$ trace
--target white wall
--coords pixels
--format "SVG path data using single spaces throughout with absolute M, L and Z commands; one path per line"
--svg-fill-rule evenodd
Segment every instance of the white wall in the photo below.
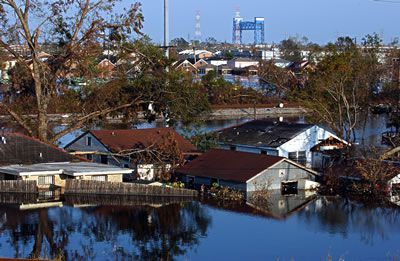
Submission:
M 332 136 L 339 139 L 336 135 L 324 129 L 317 126 L 313 126 L 307 130 L 296 136 L 296 137 L 280 146 L 278 149 L 279 153 L 279 156 L 288 157 L 289 152 L 306 151 L 307 164 L 305 165 L 308 167 L 312 167 L 312 155 L 311 148 L 313 147 L 322 141 Z

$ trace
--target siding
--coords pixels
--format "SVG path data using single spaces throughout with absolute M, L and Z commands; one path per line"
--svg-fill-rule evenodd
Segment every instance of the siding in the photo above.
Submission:
M 324 129 L 317 126 L 313 126 L 295 137 L 278 148 L 279 152 L 279 156 L 288 157 L 288 153 L 291 152 L 302 151 L 306 151 L 307 162 L 306 167 L 312 167 L 312 155 L 311 148 L 321 142 L 321 140 L 325 140 L 331 136 L 337 138 L 337 136 L 330 132 Z
M 303 179 L 314 181 L 315 177 L 311 173 L 288 162 L 284 161 L 264 171 L 258 176 L 250 181 L 247 182 L 247 192 L 259 190 L 266 187 L 271 190 L 280 190 L 282 182 L 291 180 L 296 181 Z M 282 171 L 284 174 L 283 176 L 279 176 Z
M 87 133 L 64 149 L 70 152 L 93 152 L 106 153 L 110 153 L 110 152 L 95 136 L 90 133 Z M 107 156 L 107 159 L 108 165 L 112 165 L 116 166 L 121 167 L 129 166 L 131 168 L 135 168 L 134 167 L 127 159 L 120 157 Z M 101 156 L 102 155 L 99 155 L 93 154 L 92 159 L 92 161 L 98 163 L 102 163 Z M 91 137 L 92 138 L 92 142 L 91 146 L 87 146 L 87 137 Z

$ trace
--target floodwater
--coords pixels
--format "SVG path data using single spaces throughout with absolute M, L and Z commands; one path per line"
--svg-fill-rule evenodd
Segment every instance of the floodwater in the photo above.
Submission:
M 47 202 L 48 206 L 29 196 L 0 195 L 0 249 L 1 257 L 64 258 L 68 260 L 198 260 L 328 260 L 331 256 L 333 260 L 398 260 L 400 254 L 400 208 L 393 202 L 368 205 L 352 200 L 335 197 L 319 197 L 312 195 L 283 196 L 276 194 L 272 195 L 269 201 L 259 205 L 247 203 L 238 204 L 200 199 L 196 200 L 183 199 L 135 198 L 76 196 L 69 196 L 54 202 Z
M 381 136 L 383 132 L 387 131 L 387 124 L 389 116 L 386 114 L 382 114 L 378 115 L 370 114 L 365 125 L 360 120 L 360 124 L 356 127 L 356 143 L 367 146 L 381 146 Z M 233 119 L 222 119 L 208 120 L 200 125 L 191 126 L 184 128 L 181 126 L 177 126 L 177 131 L 186 136 L 189 136 L 194 133 L 209 132 L 216 131 L 225 128 L 241 124 L 255 119 L 252 117 L 240 117 Z M 151 123 L 125 124 L 110 124 L 107 126 L 98 126 L 98 128 L 115 128 L 119 129 L 134 128 L 143 128 L 162 127 L 163 123 L 158 121 Z M 277 121 L 281 120 L 287 122 L 309 123 L 313 123 L 314 120 L 303 115 L 297 115 L 299 116 L 276 117 L 264 118 L 260 116 L 256 119 L 268 119 L 273 121 Z M 58 141 L 61 148 L 70 142 L 76 137 L 80 135 L 83 132 L 79 130 L 65 136 Z M 325 126 L 328 130 L 330 127 Z M 319 125 L 324 126 L 324 124 Z

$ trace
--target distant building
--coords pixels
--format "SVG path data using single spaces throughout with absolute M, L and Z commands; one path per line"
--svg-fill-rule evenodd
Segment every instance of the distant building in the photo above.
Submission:
M 327 130 L 316 125 L 295 123 L 276 122 L 267 120 L 254 120 L 240 125 L 224 129 L 218 132 L 220 148 L 231 150 L 248 152 L 285 157 L 308 167 L 313 167 L 313 162 L 320 162 L 321 160 L 316 158 L 322 156 L 319 154 L 313 154 L 312 149 L 321 142 L 331 137 L 344 142 L 334 134 Z
M 312 170 L 283 157 L 273 156 L 242 152 L 214 149 L 203 154 L 176 171 L 177 175 L 190 187 L 194 187 L 199 188 L 201 185 L 210 186 L 214 183 L 218 183 L 221 186 L 230 188 L 248 193 L 261 190 L 302 190 L 306 190 L 315 188 L 319 185 L 314 181 L 318 174 Z
M 190 49 L 186 50 L 179 52 L 179 55 L 184 57 L 187 58 L 192 58 L 195 54 L 197 58 L 201 59 L 205 59 L 213 57 L 215 55 L 211 52 L 206 50 L 197 50 Z
M 209 64 L 205 65 L 204 65 L 200 67 L 199 68 L 199 73 L 200 75 L 204 75 L 212 71 L 216 71 L 216 69 L 217 67 L 213 65 Z
M 175 140 L 178 148 L 183 155 L 188 157 L 197 153 L 196 149 L 190 142 L 186 140 L 174 130 L 169 128 L 153 128 L 149 129 L 114 130 L 92 130 L 84 133 L 64 147 L 66 150 L 77 155 L 84 156 L 89 160 L 94 162 L 113 165 L 121 167 L 136 169 L 137 178 L 148 180 L 153 180 L 158 173 L 164 166 L 159 162 L 139 162 L 135 165 L 129 156 L 117 155 L 127 151 L 145 149 L 162 143 L 166 139 L 170 137 Z M 170 163 L 165 162 L 166 166 Z
M 193 73 L 193 74 L 198 72 L 198 68 L 191 62 L 187 59 L 185 59 L 183 60 L 177 61 L 172 64 L 173 69 L 179 71 L 187 72 L 189 73 Z
M 113 62 L 106 58 L 99 62 L 98 66 L 97 64 L 97 68 L 100 72 L 100 73 L 99 77 L 105 79 L 111 78 L 113 76 L 116 66 Z
M 250 66 L 257 66 L 259 65 L 259 61 L 254 60 L 249 58 L 235 58 L 229 61 L 228 61 L 227 65 L 232 68 L 239 69 L 244 68 Z
M 208 63 L 215 66 L 220 66 L 227 65 L 228 61 L 227 59 L 211 59 L 207 60 Z

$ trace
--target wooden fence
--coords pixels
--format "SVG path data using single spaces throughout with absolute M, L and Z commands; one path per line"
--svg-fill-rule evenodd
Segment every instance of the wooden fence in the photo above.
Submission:
M 37 184 L 36 186 L 36 181 L 13 180 L 12 180 L 1 180 L 0 183 L 0 192 L 4 192 L 21 193 L 37 193 L 38 191 Z
M 191 197 L 195 197 L 198 195 L 198 191 L 193 190 L 177 188 L 173 188 L 156 186 L 152 186 L 140 184 L 127 183 L 115 182 L 109 182 L 86 180 L 66 180 L 65 194 L 87 194 L 110 195 L 125 195 L 148 196 L 152 196 Z
M 38 194 L 36 193 L 15 193 L 1 192 L 0 195 L 0 203 L 3 204 L 27 204 L 36 203 L 38 200 Z
M 173 196 L 175 197 L 152 196 L 143 196 L 127 195 L 129 196 L 121 195 L 112 195 L 114 196 L 106 195 L 80 194 L 69 194 L 64 196 L 64 204 L 73 206 L 86 205 L 112 206 L 149 206 L 166 205 L 180 203 L 190 202 L 192 198 L 185 196 L 186 197 Z

